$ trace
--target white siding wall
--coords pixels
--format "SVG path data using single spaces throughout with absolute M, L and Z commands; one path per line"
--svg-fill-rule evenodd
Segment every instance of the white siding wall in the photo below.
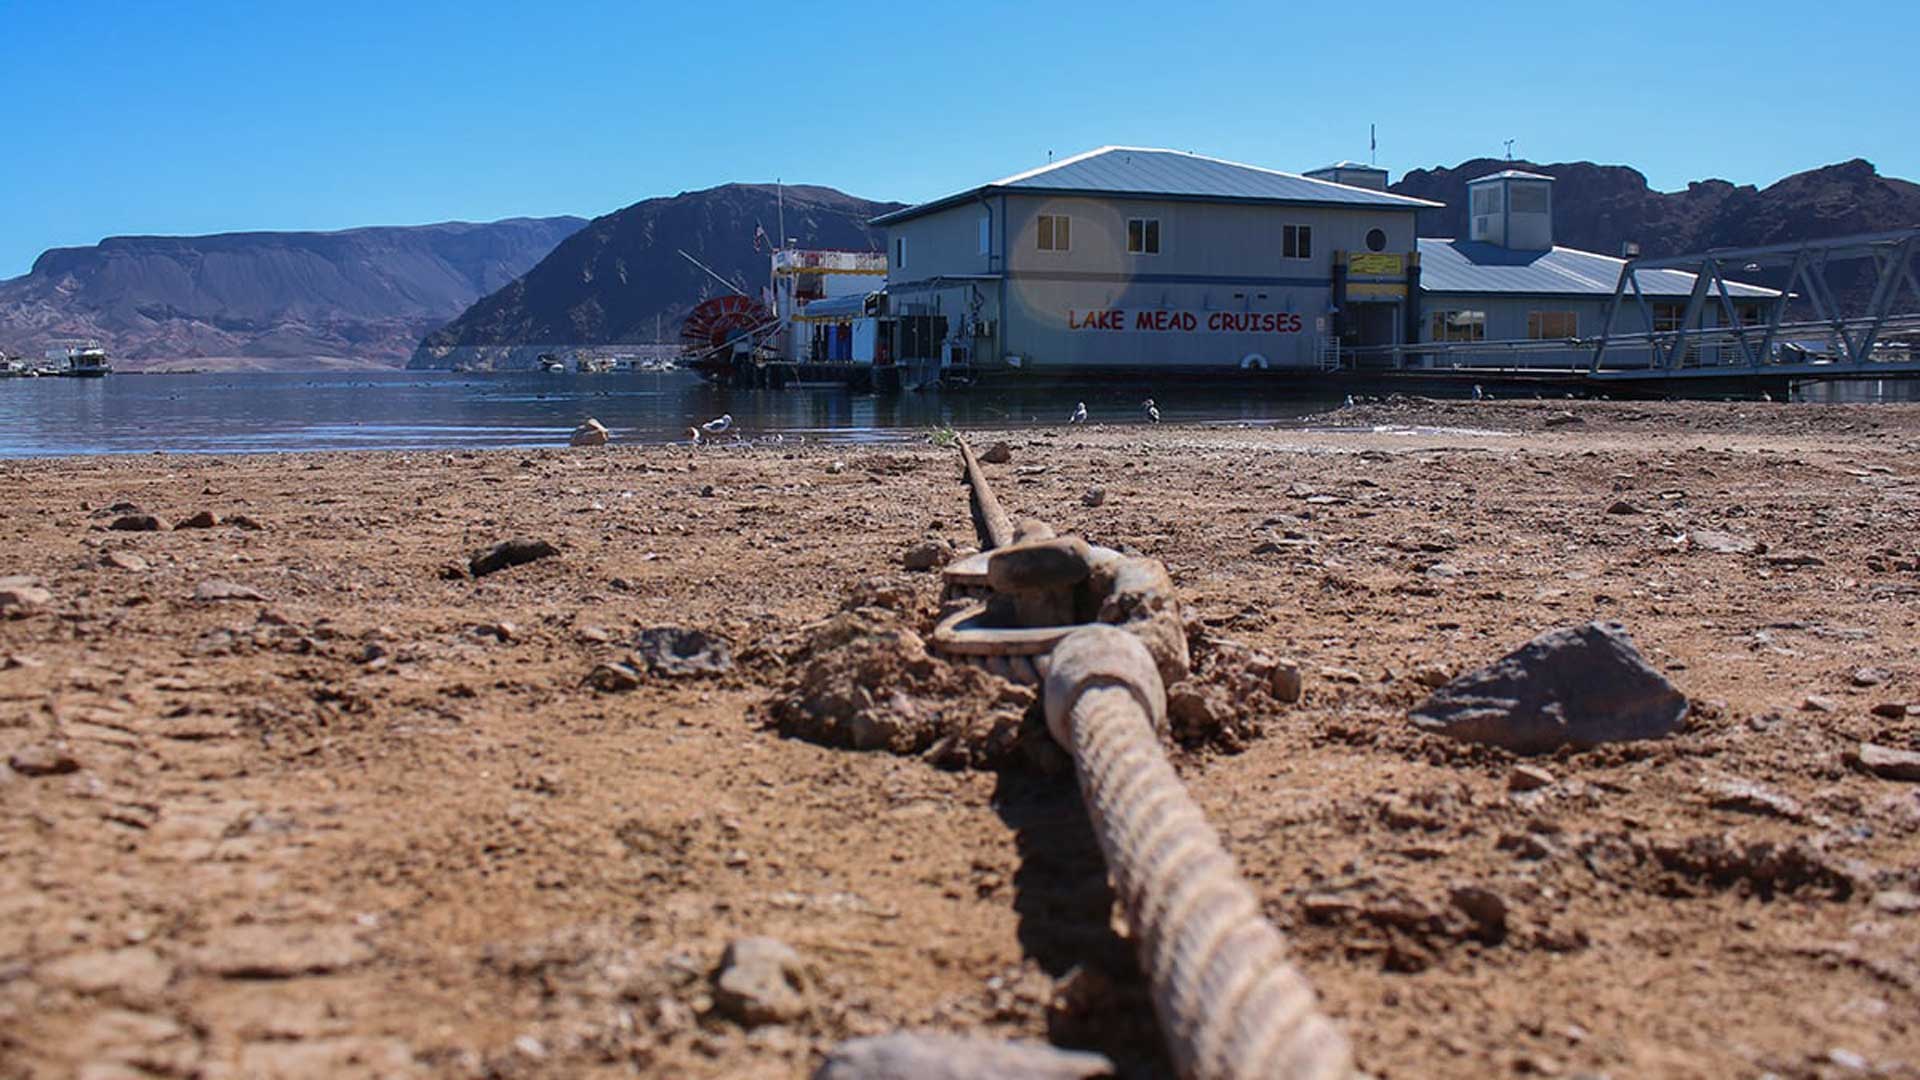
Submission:
M 984 299 L 978 315 L 997 322 L 1000 332 L 976 360 L 987 364 L 1016 354 L 1031 369 L 1102 367 L 1239 367 L 1255 356 L 1271 367 L 1314 365 L 1326 330 L 1335 252 L 1365 250 L 1365 234 L 1377 227 L 1386 234 L 1389 254 L 1414 250 L 1414 214 L 1408 211 L 1010 195 L 957 206 L 889 228 L 889 238 L 907 239 L 906 265 L 890 271 L 889 300 L 895 312 L 919 306 L 957 316 L 976 295 Z M 1128 220 L 1157 219 L 1161 241 L 1158 255 L 1127 251 Z M 1070 223 L 1067 250 L 1040 250 L 1037 219 L 1042 215 L 1066 216 Z M 1311 227 L 1311 252 L 1308 258 L 1285 258 L 1282 239 L 1287 225 Z M 1004 272 L 1007 280 L 960 285 L 932 278 Z M 992 255 L 979 254 L 979 219 L 991 214 Z

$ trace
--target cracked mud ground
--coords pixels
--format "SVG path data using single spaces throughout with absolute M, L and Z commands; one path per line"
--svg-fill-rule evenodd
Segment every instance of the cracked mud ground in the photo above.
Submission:
M 0 576 L 24 576 L 0 626 L 0 991 L 0 1077 L 805 1075 L 840 1038 L 913 1026 L 1038 1039 L 1105 1050 L 1138 1076 L 1166 1068 L 1069 779 L 1016 765 L 996 773 L 784 739 L 755 720 L 786 674 L 769 644 L 835 612 L 854 583 L 882 574 L 933 603 L 934 577 L 899 570 L 901 552 L 929 536 L 972 544 L 954 453 L 929 446 L 786 445 L 485 453 L 106 458 L 0 463 Z M 1178 765 L 1369 1071 L 1384 1077 L 1920 1075 L 1920 785 L 1856 766 L 1860 744 L 1920 751 L 1920 408 L 1568 404 L 1396 402 L 1332 413 L 1337 432 L 1178 426 L 1008 431 L 1014 460 L 988 469 L 1009 510 L 1164 560 L 1203 631 L 1299 662 L 1305 698 L 1265 716 L 1241 753 L 1179 752 Z M 1695 705 L 1679 737 L 1524 760 L 1415 732 L 1405 718 L 1432 678 L 1478 666 L 1545 629 L 1595 618 L 1618 620 Z M 747 1031 L 715 1010 L 710 975 L 729 939 L 756 933 L 787 941 L 807 963 L 805 1015 Z M 654 625 L 724 634 L 740 663 L 717 678 L 647 674 L 622 693 L 585 683 Z M 476 579 L 457 573 L 473 551 L 510 536 L 548 540 L 561 554 Z M 205 509 L 216 524 L 148 532 L 106 528 L 134 511 L 179 523 Z

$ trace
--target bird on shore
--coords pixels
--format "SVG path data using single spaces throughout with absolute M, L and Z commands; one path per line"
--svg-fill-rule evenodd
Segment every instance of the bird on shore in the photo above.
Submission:
M 1472 391 L 1472 400 L 1478 401 L 1483 400 L 1484 396 L 1482 387 L 1478 384 L 1474 384 Z
M 703 442 L 702 430 L 697 425 L 688 429 L 689 440 L 692 445 L 697 446 Z
M 1345 395 L 1343 405 L 1346 408 L 1353 408 L 1356 404 L 1354 397 L 1350 393 Z
M 1149 398 L 1144 401 L 1143 405 L 1147 420 L 1151 423 L 1159 423 L 1161 419 L 1160 413 L 1154 400 Z
M 701 429 L 708 434 L 715 435 L 728 431 L 733 425 L 733 419 L 729 413 L 700 425 Z
M 1088 415 L 1086 406 L 1084 402 L 1079 402 L 1074 413 L 1069 417 L 1068 424 L 1083 424 L 1087 422 Z

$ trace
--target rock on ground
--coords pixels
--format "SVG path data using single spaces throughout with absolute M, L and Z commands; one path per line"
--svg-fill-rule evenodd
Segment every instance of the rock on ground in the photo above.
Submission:
M 733 667 L 731 646 L 725 638 L 699 630 L 677 627 L 655 627 L 642 630 L 636 638 L 635 655 L 654 674 L 673 676 L 688 676 L 722 674 Z
M 14 771 L 26 776 L 34 777 L 64 775 L 78 771 L 81 765 L 64 744 L 56 742 L 35 742 L 22 747 L 9 756 L 8 764 Z
M 1920 782 L 1920 753 L 1881 746 L 1870 743 L 1862 743 L 1850 757 L 1851 761 L 1864 770 L 1884 779 L 1912 782 Z
M 53 604 L 53 594 L 30 578 L 20 577 L 0 578 L 0 615 L 9 618 L 19 618 L 36 614 Z
M 1643 659 L 1620 624 L 1599 622 L 1547 632 L 1492 665 L 1452 680 L 1411 714 L 1414 724 L 1425 731 L 1498 746 L 1520 753 L 1545 753 L 1563 746 L 1586 748 L 1610 742 L 1664 737 L 1676 731 L 1688 708 L 1686 697 Z
M 215 579 L 199 583 L 196 587 L 193 596 L 195 600 L 205 602 L 241 601 L 246 602 L 262 602 L 267 599 L 262 593 L 248 586 L 227 580 Z
M 477 578 L 511 567 L 521 565 L 559 554 L 558 549 L 546 541 L 516 538 L 498 542 L 491 547 L 474 553 L 469 560 L 469 572 Z
M 570 439 L 570 445 L 577 447 L 599 446 L 606 445 L 610 437 L 608 429 L 595 418 L 589 418 L 573 430 Z
M 714 1004 L 721 1013 L 748 1027 L 792 1021 L 806 1014 L 808 986 L 804 964 L 798 953 L 785 943 L 769 937 L 750 937 L 733 940 L 727 947 L 714 978 Z
M 1027 1042 L 1006 1042 L 933 1033 L 900 1032 L 883 1036 L 850 1040 L 836 1047 L 813 1076 L 813 1080 L 1085 1080 L 1116 1075 L 1113 1063 L 1101 1054 L 1064 1050 L 1043 1044 Z
M 927 571 L 943 567 L 953 561 L 955 553 L 953 547 L 945 541 L 936 539 L 921 541 L 908 548 L 902 555 L 902 566 L 909 571 Z
M 200 968 L 231 978 L 284 978 L 337 971 L 359 964 L 372 955 L 352 926 L 247 924 L 216 930 L 196 956 Z

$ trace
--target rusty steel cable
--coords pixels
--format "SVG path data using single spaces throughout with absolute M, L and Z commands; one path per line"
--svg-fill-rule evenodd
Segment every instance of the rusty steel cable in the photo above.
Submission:
M 1091 626 L 1077 631 L 1055 647 L 1045 689 L 1049 730 L 1073 756 L 1082 794 L 1152 989 L 1155 1008 L 1179 1074 L 1192 1080 L 1257 1077 L 1328 1078 L 1355 1076 L 1349 1045 L 1332 1022 L 1320 1012 L 1308 981 L 1286 960 L 1284 938 L 1260 913 L 1258 900 L 1173 770 L 1159 744 L 1165 717 L 1164 688 L 1152 657 L 1136 637 L 1115 627 Z
M 984 473 L 977 458 L 963 437 L 958 442 L 964 465 L 965 478 L 970 488 L 976 528 L 984 550 L 998 549 L 1013 543 L 1014 533 L 1013 526 L 988 484 Z

